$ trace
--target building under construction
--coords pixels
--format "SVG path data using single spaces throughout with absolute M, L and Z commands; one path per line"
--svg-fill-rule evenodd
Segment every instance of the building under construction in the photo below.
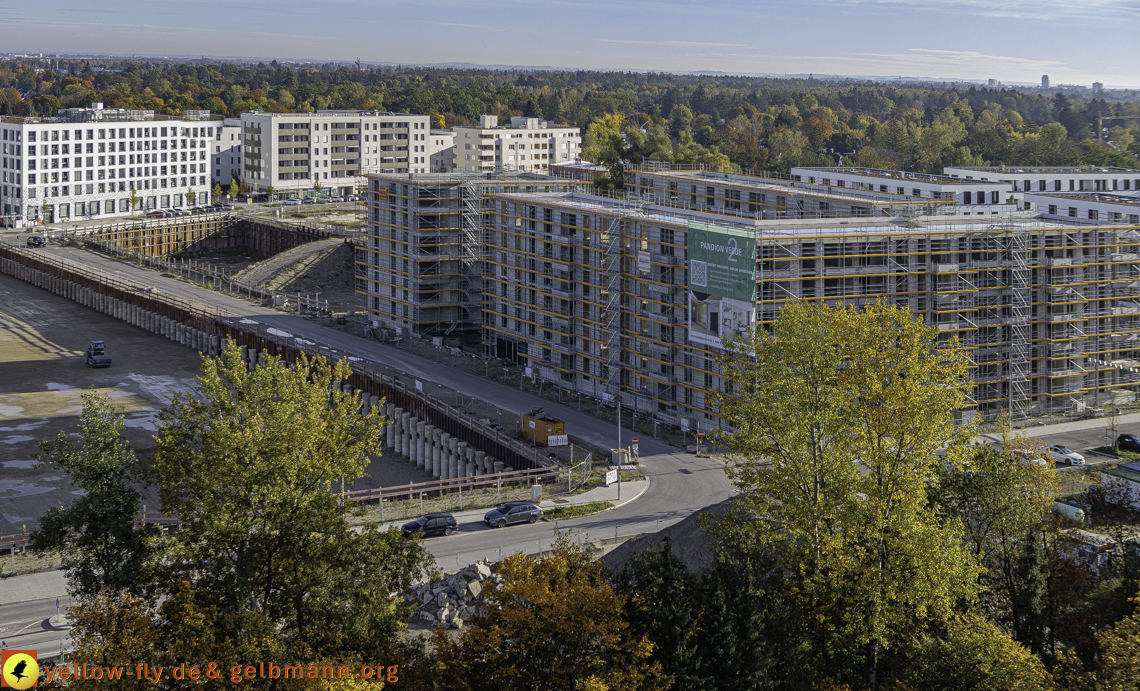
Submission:
M 365 221 L 356 261 L 356 290 L 378 327 L 424 336 L 477 335 L 481 321 L 484 252 L 483 217 L 493 191 L 548 192 L 574 190 L 588 185 L 534 174 L 504 173 L 500 174 L 367 174 L 364 201 Z
M 358 258 L 361 291 L 377 322 L 426 334 L 481 331 L 484 353 L 525 364 L 534 376 L 607 401 L 620 394 L 623 405 L 666 422 L 692 427 L 716 425 L 706 394 L 723 386 L 715 359 L 722 338 L 773 322 L 784 303 L 798 299 L 856 305 L 879 301 L 902 305 L 937 329 L 944 343 L 955 337 L 971 351 L 974 386 L 964 414 L 991 417 L 1006 409 L 1015 419 L 1048 412 L 1099 407 L 1132 399 L 1140 356 L 1140 230 L 1132 226 L 1065 225 L 1018 212 L 986 217 L 955 214 L 766 219 L 725 212 L 715 203 L 702 210 L 638 199 L 613 199 L 578 192 L 574 182 L 521 176 L 461 179 L 444 176 L 372 176 L 369 181 L 367 248 Z M 719 296 L 704 287 L 708 271 L 697 238 L 725 238 L 752 253 L 745 296 Z

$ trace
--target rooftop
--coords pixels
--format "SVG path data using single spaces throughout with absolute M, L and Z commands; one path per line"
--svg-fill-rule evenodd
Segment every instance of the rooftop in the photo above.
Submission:
M 5 116 L 0 118 L 0 122 L 25 125 L 67 123 L 98 122 L 195 121 L 222 121 L 224 116 L 212 114 L 209 110 L 187 110 L 180 116 L 157 114 L 152 110 L 114 109 L 104 109 L 101 103 L 95 103 L 89 108 L 80 108 L 60 109 L 55 117 L 37 117 Z
M 808 236 L 876 235 L 987 232 L 1000 232 L 1015 228 L 1027 230 L 1060 229 L 1069 227 L 1062 224 L 1031 217 L 1008 218 L 956 216 L 933 216 L 889 219 L 869 217 L 767 220 L 755 220 L 649 204 L 634 200 L 625 200 L 580 193 L 503 193 L 500 197 L 530 203 L 539 203 L 580 210 L 585 213 L 620 215 L 641 219 L 646 222 L 683 227 L 695 222 L 754 232 L 761 238 Z
M 299 117 L 303 118 L 320 117 L 347 117 L 380 116 L 412 117 L 414 115 L 407 113 L 392 112 L 373 110 L 320 110 L 315 112 L 283 113 L 256 111 L 245 111 L 242 115 L 253 115 L 277 118 Z
M 1025 197 L 1043 197 L 1061 200 L 1075 200 L 1116 204 L 1134 207 L 1140 207 L 1140 197 L 1126 195 L 1089 192 L 1026 192 Z
M 809 171 L 834 175 L 851 175 L 895 180 L 955 185 L 976 185 L 979 181 L 943 175 L 916 173 L 907 171 L 889 170 L 860 167 L 808 167 L 804 168 L 796 167 L 793 171 Z
M 1107 475 L 1137 483 L 1140 483 L 1140 462 L 1131 462 L 1133 463 L 1124 464 L 1114 468 L 1103 470 L 1101 472 Z
M 769 192 L 787 194 L 791 191 L 800 196 L 849 201 L 872 205 L 891 205 L 904 203 L 953 205 L 958 202 L 950 200 L 939 200 L 871 191 L 862 191 L 817 183 L 797 182 L 771 178 L 707 171 L 663 170 L 651 173 L 655 175 L 690 180 L 717 181 Z
M 1032 174 L 1036 173 L 1049 174 L 1086 173 L 1106 172 L 1115 173 L 1140 173 L 1140 170 L 1117 167 L 1075 166 L 991 166 L 987 167 L 969 166 L 948 166 L 948 168 L 959 170 L 966 170 L 991 173 L 1027 173 Z

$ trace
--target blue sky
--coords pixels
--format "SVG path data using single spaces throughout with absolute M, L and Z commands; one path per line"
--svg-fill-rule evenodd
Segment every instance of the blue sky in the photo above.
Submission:
M 468 2 L 359 0 L 41 0 L 36 2 L 0 0 L 0 52 L 92 53 L 225 56 L 429 64 L 442 62 L 673 71 L 722 71 L 732 73 L 806 73 L 1036 82 L 1047 73 L 1054 84 L 1103 82 L 1110 87 L 1140 87 L 1140 0 L 773 0 L 762 3 L 682 0 L 472 0 Z

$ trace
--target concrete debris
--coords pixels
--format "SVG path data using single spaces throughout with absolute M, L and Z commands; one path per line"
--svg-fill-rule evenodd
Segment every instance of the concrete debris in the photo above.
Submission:
M 489 582 L 501 583 L 502 577 L 495 572 L 495 565 L 485 561 L 480 561 L 463 569 L 456 574 L 448 576 L 436 583 L 421 583 L 414 586 L 412 592 L 405 596 L 407 601 L 420 603 L 413 616 L 413 621 L 421 621 L 445 628 L 460 629 L 466 625 L 470 619 L 480 614 L 484 601 L 484 592 Z

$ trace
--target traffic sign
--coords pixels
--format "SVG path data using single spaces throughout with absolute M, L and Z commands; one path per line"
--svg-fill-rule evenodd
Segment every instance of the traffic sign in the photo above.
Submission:
M 637 463 L 639 459 L 639 446 L 637 437 L 633 437 L 632 440 L 631 453 L 632 451 L 632 459 L 634 463 Z
M 705 431 L 703 430 L 699 430 L 698 432 L 698 436 L 703 439 L 705 436 Z

